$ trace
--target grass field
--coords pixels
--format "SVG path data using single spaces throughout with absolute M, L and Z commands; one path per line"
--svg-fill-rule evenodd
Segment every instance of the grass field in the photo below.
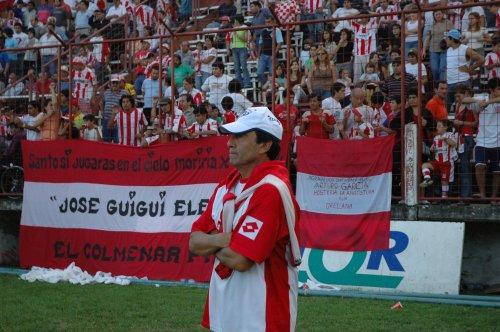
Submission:
M 1 276 L 0 277 L 0 331 L 23 330 L 65 330 L 86 331 L 90 330 L 139 331 L 200 331 L 199 322 L 207 290 L 187 287 L 159 287 L 139 285 L 122 286 L 112 285 L 89 285 L 83 286 L 67 284 L 28 283 L 20 280 L 15 276 Z M 481 331 L 489 331 L 500 330 L 500 309 L 405 302 L 403 310 L 389 310 L 393 302 L 378 300 L 299 296 L 298 331 L 377 330 L 398 330 Z

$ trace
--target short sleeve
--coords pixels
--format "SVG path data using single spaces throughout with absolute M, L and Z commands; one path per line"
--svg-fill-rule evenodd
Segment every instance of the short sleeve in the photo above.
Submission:
M 288 235 L 288 228 L 284 227 L 285 219 L 283 204 L 278 190 L 273 185 L 263 185 L 252 196 L 247 210 L 237 228 L 233 232 L 232 238 L 229 247 L 234 251 L 257 263 L 261 263 L 270 256 L 278 240 Z

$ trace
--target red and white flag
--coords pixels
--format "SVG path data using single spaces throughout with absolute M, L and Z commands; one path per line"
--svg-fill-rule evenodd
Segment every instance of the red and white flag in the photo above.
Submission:
M 300 240 L 301 246 L 331 250 L 350 251 L 367 251 L 387 249 L 389 242 L 392 172 L 392 151 L 394 143 L 394 135 L 372 139 L 335 141 L 301 137 L 297 139 L 297 197 L 301 210 Z
M 114 274 L 172 280 L 189 279 L 209 281 L 213 260 L 191 254 L 188 248 L 189 236 L 192 224 L 204 210 L 213 191 L 218 183 L 229 171 L 226 143 L 227 136 L 190 141 L 178 142 L 144 148 L 129 147 L 81 140 L 56 141 L 24 141 L 22 146 L 25 175 L 25 181 L 20 236 L 20 259 L 22 267 L 38 266 L 56 268 L 64 268 L 73 261 L 81 268 L 91 273 L 106 271 Z

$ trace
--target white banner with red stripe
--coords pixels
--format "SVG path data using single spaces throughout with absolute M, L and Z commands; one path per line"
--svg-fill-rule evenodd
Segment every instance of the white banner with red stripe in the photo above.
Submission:
M 392 173 L 392 155 L 394 136 L 373 139 L 341 141 L 322 140 L 304 137 L 298 138 L 297 153 L 297 199 L 301 208 L 300 237 L 301 245 L 310 248 L 319 248 L 332 250 L 361 251 L 387 249 L 389 241 Z
M 25 172 L 25 183 L 20 236 L 20 260 L 23 267 L 39 266 L 63 268 L 73 261 L 79 266 L 92 273 L 99 271 L 157 279 L 193 279 L 199 281 L 208 281 L 213 261 L 191 254 L 188 249 L 189 233 L 193 222 L 203 212 L 216 185 L 229 170 L 226 142 L 227 138 L 217 137 L 192 141 L 171 143 L 143 149 L 88 141 L 23 142 L 23 153 Z

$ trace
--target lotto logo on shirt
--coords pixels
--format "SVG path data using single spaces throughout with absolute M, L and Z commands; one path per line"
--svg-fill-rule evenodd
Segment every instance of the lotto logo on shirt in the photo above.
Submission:
M 261 221 L 250 216 L 247 216 L 245 220 L 241 226 L 238 232 L 240 234 L 254 241 L 259 232 L 262 227 L 263 223 Z

